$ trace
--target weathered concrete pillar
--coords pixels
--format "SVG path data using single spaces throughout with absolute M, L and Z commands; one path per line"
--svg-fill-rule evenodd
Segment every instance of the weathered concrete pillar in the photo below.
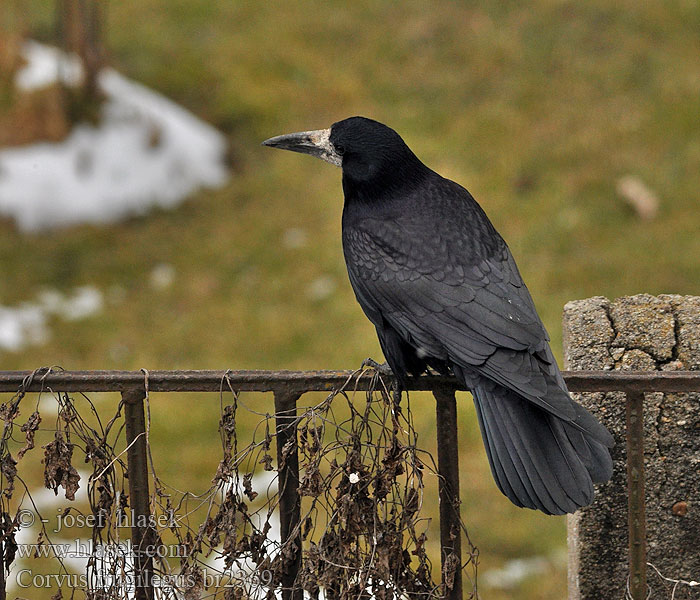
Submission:
M 700 580 L 700 394 L 674 394 L 646 393 L 644 405 L 645 466 L 646 473 L 647 560 L 665 576 L 673 579 Z M 700 370 L 700 297 L 665 295 L 656 297 L 643 294 L 610 301 L 602 296 L 571 302 L 565 305 L 563 323 L 565 367 L 572 370 L 625 369 L 630 370 Z M 614 473 L 611 481 L 600 486 L 594 503 L 568 518 L 569 572 L 569 600 L 624 599 L 628 574 L 626 461 L 625 457 L 625 394 L 616 392 L 578 395 L 578 400 L 598 417 L 615 437 L 616 445 L 613 451 Z M 670 598 L 671 584 L 663 582 L 652 567 L 648 569 L 649 598 Z M 700 598 L 700 588 L 680 585 L 674 598 Z

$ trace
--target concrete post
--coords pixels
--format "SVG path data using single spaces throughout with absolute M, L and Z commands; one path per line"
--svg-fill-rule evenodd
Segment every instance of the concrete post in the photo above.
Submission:
M 644 403 L 644 425 L 646 481 L 647 561 L 666 577 L 676 580 L 700 580 L 700 393 L 684 394 L 646 393 Z M 667 295 L 657 296 L 642 294 L 612 301 L 598 297 L 568 303 L 564 309 L 563 325 L 565 368 L 572 370 L 625 369 L 630 370 L 700 370 L 700 297 Z M 625 393 L 576 394 L 577 399 L 600 419 L 616 438 L 616 445 L 613 450 L 614 472 L 611 482 L 599 486 L 595 503 L 568 517 L 569 573 L 569 600 L 599 600 L 603 598 L 625 598 L 628 571 L 626 462 L 625 451 Z M 648 569 L 649 598 L 668 598 L 673 585 L 663 581 L 652 566 Z M 674 598 L 700 598 L 700 586 L 691 588 L 681 583 Z

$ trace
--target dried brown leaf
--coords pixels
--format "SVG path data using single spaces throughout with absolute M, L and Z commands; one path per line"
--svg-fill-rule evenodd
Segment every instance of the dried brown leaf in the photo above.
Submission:
M 244 473 L 242 485 L 243 484 L 244 493 L 249 500 L 252 501 L 258 496 L 258 492 L 255 492 L 252 488 L 252 479 L 254 473 L 250 472 L 245 474 Z
M 13 494 L 15 486 L 15 479 L 17 475 L 17 461 L 13 458 L 9 452 L 4 454 L 0 460 L 0 471 L 6 480 L 6 484 L 1 493 L 7 498 L 10 499 Z
M 18 459 L 22 458 L 26 452 L 34 448 L 34 440 L 35 434 L 41 422 L 41 417 L 38 411 L 36 411 L 31 414 L 26 423 L 21 426 L 21 431 L 25 433 L 25 445 L 17 452 Z
M 54 441 L 44 446 L 44 476 L 45 488 L 54 490 L 57 495 L 59 487 L 63 487 L 65 491 L 65 497 L 69 500 L 75 500 L 75 494 L 79 488 L 80 475 L 71 463 L 74 445 L 65 441 L 61 432 L 56 432 Z

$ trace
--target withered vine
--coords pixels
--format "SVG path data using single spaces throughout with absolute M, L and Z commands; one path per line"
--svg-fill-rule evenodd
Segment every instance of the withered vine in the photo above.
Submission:
M 427 549 L 429 535 L 437 539 L 439 528 L 426 517 L 423 508 L 426 475 L 437 472 L 432 456 L 419 448 L 409 398 L 404 394 L 400 402 L 373 370 L 357 371 L 343 386 L 315 405 L 301 408 L 288 422 L 295 432 L 277 458 L 275 414 L 262 414 L 251 439 L 240 440 L 236 421 L 241 411 L 253 411 L 223 377 L 219 426 L 222 456 L 207 492 L 197 495 L 168 486 L 157 475 L 149 453 L 151 518 L 145 526 L 152 568 L 147 583 L 152 585 L 157 599 L 274 599 L 278 596 L 284 572 L 302 556 L 294 584 L 312 598 L 338 599 L 441 598 L 450 590 L 457 570 L 461 568 L 470 597 L 476 597 L 476 553 L 463 526 L 463 563 L 449 555 L 442 572 L 432 564 Z M 32 381 L 40 380 L 49 370 L 37 370 L 9 400 L 0 406 L 0 418 L 4 423 L 0 449 L 0 525 L 2 538 L 3 582 L 9 584 L 14 574 L 35 560 L 51 561 L 53 571 L 66 577 L 56 579 L 53 598 L 120 599 L 130 597 L 143 580 L 138 578 L 129 540 L 130 506 L 122 403 L 106 422 L 88 396 L 53 392 L 48 388 L 38 395 L 24 392 Z M 62 516 L 74 514 L 90 525 L 82 571 L 69 561 L 47 519 L 41 514 L 17 467 L 32 468 L 27 461 L 41 433 L 49 441 L 41 446 L 44 486 L 67 500 Z M 280 541 L 277 474 L 297 448 L 301 520 L 285 542 Z M 55 400 L 57 411 L 42 415 L 40 399 L 48 395 Z M 373 377 L 367 393 L 352 390 L 359 377 Z M 84 485 L 87 501 L 76 500 L 76 494 Z M 29 544 L 32 554 L 18 551 Z

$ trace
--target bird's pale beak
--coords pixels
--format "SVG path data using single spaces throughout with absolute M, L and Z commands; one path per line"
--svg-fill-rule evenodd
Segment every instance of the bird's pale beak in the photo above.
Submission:
M 325 129 L 321 130 L 306 131 L 277 136 L 266 140 L 262 144 L 268 146 L 311 155 L 326 161 L 336 166 L 342 166 L 342 157 L 333 146 L 330 141 L 330 129 Z

